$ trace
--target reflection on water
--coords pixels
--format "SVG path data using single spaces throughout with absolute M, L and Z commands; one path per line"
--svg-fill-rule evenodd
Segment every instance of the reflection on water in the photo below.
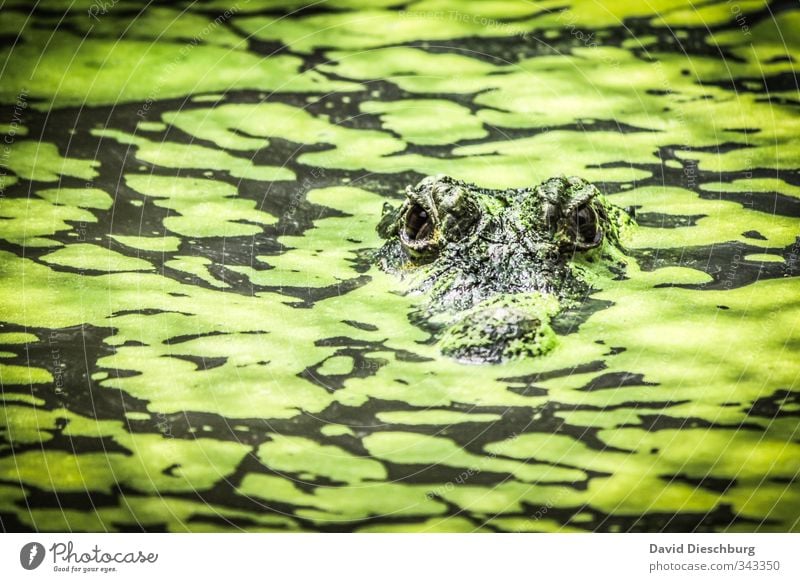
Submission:
M 86 5 L 43 2 L 30 19 L 25 3 L 7 3 L 0 28 L 4 37 L 0 129 L 4 134 L 0 243 L 2 413 L 0 417 L 0 520 L 6 530 L 285 530 L 438 531 L 668 530 L 795 531 L 800 527 L 800 378 L 800 241 L 800 97 L 793 64 L 800 55 L 800 14 L 790 3 L 662 1 L 656 4 L 561 2 L 331 1 L 281 17 L 303 2 L 197 3 L 145 11 L 124 0 L 98 15 Z M 583 309 L 561 322 L 557 348 L 544 357 L 494 366 L 465 365 L 442 357 L 428 334 L 413 323 L 419 298 L 403 296 L 401 283 L 371 267 L 369 251 L 379 245 L 374 228 L 385 200 L 398 200 L 403 186 L 436 172 L 490 187 L 523 187 L 564 172 L 593 180 L 617 205 L 636 208 L 639 225 L 627 242 L 633 259 L 623 280 L 601 281 Z

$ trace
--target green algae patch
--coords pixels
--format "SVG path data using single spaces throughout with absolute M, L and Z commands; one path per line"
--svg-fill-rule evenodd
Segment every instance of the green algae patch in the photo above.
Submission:
M 703 200 L 696 193 L 680 188 L 658 187 L 647 187 L 616 194 L 612 200 L 619 205 L 634 205 L 642 212 L 655 212 L 677 216 L 701 216 L 694 225 L 669 229 L 640 227 L 633 232 L 630 241 L 631 246 L 663 249 L 695 245 L 708 245 L 721 242 L 736 241 L 762 247 L 784 247 L 794 242 L 800 223 L 800 219 L 753 210 L 740 203 L 721 200 Z M 761 233 L 763 239 L 747 238 L 744 233 L 751 230 Z
M 345 186 L 311 190 L 306 197 L 308 201 L 347 212 L 348 216 L 327 218 L 315 221 L 314 227 L 300 236 L 283 236 L 278 240 L 289 249 L 279 256 L 258 256 L 254 266 L 231 266 L 231 270 L 246 275 L 253 284 L 263 285 L 291 286 L 312 288 L 333 285 L 356 276 L 351 265 L 359 250 L 367 248 L 375 248 L 378 238 L 374 230 L 374 224 L 384 201 L 373 193 L 363 189 Z
M 113 199 L 104 191 L 94 188 L 59 188 L 53 189 L 37 190 L 36 195 L 54 204 L 84 208 L 89 208 L 101 210 L 108 210 L 113 204 Z
M 747 15 L 766 8 L 769 3 L 765 0 L 742 0 L 734 5 L 728 2 L 717 1 L 701 6 L 683 3 L 685 7 L 677 7 L 656 16 L 650 20 L 651 25 L 658 26 L 674 27 L 678 26 L 713 27 L 740 20 L 747 21 Z M 749 27 L 742 28 L 741 35 L 749 35 Z
M 214 180 L 150 175 L 138 175 L 130 174 L 125 176 L 126 184 L 134 190 L 150 198 L 155 198 L 155 205 L 177 212 L 179 216 L 169 216 L 164 219 L 164 227 L 179 235 L 193 237 L 216 237 L 254 235 L 262 231 L 261 225 L 268 225 L 275 222 L 275 217 L 256 209 L 256 202 L 236 197 L 237 191 L 235 187 L 223 182 Z
M 269 104 L 260 104 L 259 106 L 223 105 L 208 109 L 191 110 L 187 109 L 163 114 L 162 118 L 165 123 L 173 126 L 200 139 L 211 141 L 222 148 L 236 150 L 256 150 L 269 146 L 269 141 L 264 138 L 249 137 L 272 131 L 279 131 L 281 126 L 288 128 L 296 127 L 298 120 L 292 117 L 287 119 L 279 113 L 287 113 L 293 110 L 287 107 L 277 108 Z
M 721 477 L 736 478 L 740 484 L 750 480 L 761 481 L 766 472 L 778 478 L 790 478 L 797 473 L 797 457 L 800 452 L 800 444 L 787 442 L 754 431 L 714 429 L 698 429 L 666 430 L 653 433 L 639 429 L 618 429 L 613 431 L 601 431 L 600 436 L 609 446 L 647 453 L 656 448 L 657 467 L 663 474 L 678 473 L 699 477 L 712 473 Z
M 86 16 L 89 8 L 97 3 L 93 0 L 43 0 L 41 5 L 49 10 L 57 10 L 61 11 L 66 15 L 77 12 L 81 13 L 81 16 Z M 113 14 L 118 11 L 122 12 L 129 11 L 139 6 L 131 0 L 119 0 L 112 6 L 106 6 L 107 13 Z M 10 8 L 19 10 L 20 8 L 29 9 L 29 4 L 23 0 L 10 0 L 4 5 Z M 90 16 L 90 18 L 101 14 L 93 12 Z M 98 10 L 102 6 L 97 6 Z
M 0 382 L 3 385 L 18 385 L 45 384 L 53 381 L 53 376 L 49 371 L 31 366 L 25 366 L 5 364 L 0 363 Z
M 139 435 L 133 448 L 134 456 L 111 453 L 85 453 L 77 455 L 64 451 L 31 451 L 0 459 L 0 475 L 4 479 L 50 491 L 77 492 L 93 491 L 110 492 L 114 486 L 125 485 L 140 491 L 189 492 L 207 489 L 222 477 L 231 473 L 247 450 L 242 445 L 205 439 L 190 441 L 163 438 L 157 435 Z
M 365 480 L 381 480 L 387 477 L 386 470 L 380 462 L 370 458 L 356 456 L 336 446 L 328 445 L 321 445 L 310 439 L 276 434 L 271 434 L 270 441 L 258 447 L 257 456 L 266 466 L 279 473 L 297 473 L 310 472 L 313 477 L 324 477 L 336 482 L 349 483 L 358 483 Z
M 562 482 L 583 481 L 586 476 L 583 471 L 534 463 L 526 464 L 499 458 L 478 456 L 466 452 L 449 439 L 402 432 L 387 431 L 368 435 L 362 439 L 363 444 L 374 457 L 402 464 L 440 464 L 466 470 L 469 473 L 487 472 L 508 473 L 523 481 L 542 482 Z
M 381 158 L 405 149 L 405 142 L 383 131 L 356 129 L 335 123 L 324 116 L 315 116 L 303 109 L 280 103 L 260 103 L 256 104 L 231 104 L 209 109 L 201 109 L 168 113 L 163 116 L 164 121 L 198 138 L 211 141 L 223 148 L 237 150 L 256 150 L 267 146 L 270 138 L 280 138 L 294 142 L 308 144 L 329 144 L 336 147 L 319 152 L 303 153 L 298 160 L 305 164 L 329 168 L 352 169 L 370 168 L 379 165 Z
M 191 98 L 192 102 L 199 103 L 217 103 L 223 101 L 225 98 L 225 94 L 220 93 L 216 94 L 196 95 Z M 160 129 L 165 129 L 166 125 L 161 123 L 157 123 Z
M 224 282 L 217 279 L 209 272 L 208 267 L 211 263 L 211 260 L 204 257 L 182 256 L 175 256 L 174 258 L 164 263 L 165 267 L 179 271 L 200 279 L 204 281 L 213 287 L 220 288 L 227 288 L 230 286 Z
M 233 177 L 271 182 L 276 181 L 290 181 L 295 179 L 294 172 L 284 167 L 257 165 L 247 158 L 234 156 L 222 151 L 195 144 L 183 144 L 166 141 L 156 142 L 118 131 L 105 129 L 92 131 L 95 135 L 116 140 L 120 143 L 136 146 L 138 159 L 159 166 L 177 169 L 207 169 L 219 171 L 227 171 Z
M 89 6 L 89 19 L 83 13 L 69 19 L 70 24 L 89 38 L 98 39 L 108 38 L 124 40 L 147 39 L 157 42 L 176 41 L 183 41 L 187 43 L 199 43 L 234 48 L 244 41 L 224 25 L 224 19 L 218 21 L 209 17 L 187 11 L 161 7 L 151 7 L 138 13 L 134 19 L 109 17 L 92 12 Z M 238 12 L 236 8 L 232 7 L 230 12 Z
M 382 422 L 392 425 L 435 425 L 446 426 L 465 423 L 493 423 L 501 420 L 502 416 L 498 414 L 482 413 L 471 413 L 442 409 L 430 409 L 432 410 L 382 412 L 377 414 L 377 418 Z
M 715 31 L 706 39 L 711 44 L 725 49 L 742 59 L 746 60 L 757 66 L 763 63 L 772 64 L 788 57 L 790 64 L 800 48 L 798 37 L 800 30 L 800 15 L 795 11 L 787 11 L 762 19 L 754 27 L 747 26 L 747 30 L 731 30 Z M 785 61 L 783 66 L 790 66 Z
M 746 193 L 755 196 L 763 196 L 778 193 L 800 199 L 800 187 L 789 183 L 783 180 L 775 178 L 749 178 L 745 179 L 735 180 L 731 182 L 712 182 L 701 184 L 700 188 L 707 191 L 718 192 Z
M 64 531 L 70 529 L 84 531 L 124 531 L 124 524 L 137 524 L 141 527 L 161 528 L 169 532 L 187 532 L 230 531 L 230 527 L 219 526 L 219 519 L 227 520 L 228 524 L 240 522 L 252 524 L 238 529 L 249 531 L 297 531 L 300 527 L 288 517 L 256 514 L 202 501 L 189 500 L 168 494 L 142 495 L 128 492 L 119 497 L 117 504 L 100 507 L 91 512 L 63 507 L 58 509 L 34 508 L 20 516 L 21 521 L 33 528 L 51 531 Z
M 317 372 L 323 375 L 347 375 L 353 371 L 353 359 L 345 356 L 335 356 L 325 360 L 317 370 Z
M 267 501 L 286 503 L 301 507 L 314 508 L 294 510 L 298 516 L 320 523 L 344 523 L 372 516 L 422 516 L 439 515 L 445 511 L 445 505 L 426 496 L 427 490 L 425 486 L 386 482 L 374 483 L 366 483 L 356 487 L 340 487 L 318 488 L 312 493 L 304 492 L 289 480 L 278 476 L 255 474 L 247 474 L 238 490 L 242 495 Z
M 283 419 L 298 416 L 302 411 L 319 412 L 329 405 L 331 398 L 323 388 L 311 384 L 296 376 L 303 370 L 297 361 L 297 346 L 306 345 L 304 333 L 298 333 L 293 341 L 288 341 L 285 335 L 272 339 L 269 334 L 234 334 L 237 328 L 245 331 L 262 328 L 256 315 L 264 304 L 250 300 L 246 309 L 237 308 L 229 302 L 219 310 L 216 325 L 210 329 L 229 329 L 229 334 L 201 338 L 172 347 L 157 344 L 153 347 L 118 347 L 115 355 L 101 360 L 99 365 L 142 372 L 137 375 L 125 378 L 110 378 L 101 383 L 106 386 L 119 388 L 131 394 L 150 401 L 149 410 L 153 412 L 174 413 L 186 410 L 212 411 L 230 418 L 264 418 Z M 162 337 L 172 337 L 196 332 L 202 322 L 196 317 L 185 317 L 185 326 L 168 325 L 164 317 L 154 316 L 146 321 L 154 326 L 154 335 Z M 226 357 L 226 364 L 207 368 L 176 358 L 171 355 L 201 355 L 206 358 Z M 141 317 L 125 321 L 115 318 L 114 323 L 134 333 L 143 322 Z M 164 377 L 172 377 L 170 391 L 164 392 L 162 383 Z M 288 316 L 274 309 L 271 318 Z M 309 354 L 326 351 L 311 348 Z
M 459 517 L 445 517 L 443 518 L 433 518 L 419 522 L 398 524 L 397 525 L 383 524 L 370 525 L 358 528 L 357 531 L 361 533 L 466 533 L 485 532 L 490 531 L 485 528 L 478 527 L 468 519 Z
M 97 160 L 81 160 L 62 156 L 54 144 L 43 142 L 24 141 L 14 144 L 0 160 L 0 166 L 7 168 L 21 178 L 33 181 L 52 182 L 57 181 L 60 176 L 67 176 L 90 180 L 97 176 L 96 168 L 101 164 Z M 2 90 L 0 90 L 0 98 L 2 98 Z
M 238 443 L 201 439 L 187 440 L 163 437 L 159 435 L 132 435 L 122 430 L 123 422 L 97 420 L 80 416 L 63 409 L 49 411 L 36 408 L 13 406 L 6 408 L 4 434 L 10 443 L 32 443 L 49 441 L 59 422 L 65 422 L 64 435 L 68 437 L 111 438 L 128 453 L 117 452 L 76 454 L 65 451 L 35 450 L 0 459 L 0 474 L 2 478 L 52 491 L 108 491 L 116 485 L 125 485 L 144 492 L 186 492 L 206 489 L 218 480 L 231 473 L 247 452 L 247 447 Z
M 400 14 L 388 11 L 366 9 L 355 12 L 322 14 L 288 19 L 284 18 L 250 17 L 238 19 L 237 24 L 248 34 L 262 40 L 280 41 L 298 52 L 310 52 L 316 48 L 366 49 L 401 43 L 422 38 L 432 40 L 438 40 L 480 36 L 506 36 L 527 31 L 525 23 L 498 23 L 495 27 L 481 24 L 480 18 L 472 19 L 450 18 L 438 11 L 426 12 L 406 11 Z
M 113 272 L 132 271 L 145 271 L 152 270 L 153 266 L 145 260 L 126 256 L 122 254 L 100 246 L 89 244 L 80 243 L 66 246 L 42 257 L 44 262 L 65 267 L 87 271 Z
M 575 47 L 573 54 L 538 56 L 507 65 L 491 65 L 461 56 L 462 62 L 447 62 L 426 50 L 394 47 L 365 52 L 331 51 L 332 62 L 325 69 L 350 78 L 367 79 L 388 76 L 404 90 L 422 96 L 446 93 L 479 93 L 473 102 L 486 108 L 475 113 L 483 122 L 497 127 L 554 129 L 563 124 L 581 124 L 581 131 L 548 132 L 529 138 L 489 143 L 458 149 L 453 153 L 469 156 L 501 154 L 490 161 L 492 171 L 480 173 L 453 160 L 439 162 L 412 156 L 392 160 L 394 167 L 411 167 L 425 173 L 444 172 L 472 182 L 495 187 L 524 186 L 558 173 L 580 174 L 589 179 L 630 182 L 643 176 L 640 165 L 660 162 L 654 154 L 661 145 L 692 144 L 677 151 L 680 159 L 700 159 L 700 168 L 715 171 L 739 171 L 776 166 L 789 169 L 795 156 L 791 136 L 797 133 L 797 120 L 790 107 L 772 103 L 743 92 L 733 99 L 728 91 L 707 85 L 680 72 L 692 69 L 702 81 L 720 71 L 719 63 L 713 58 L 659 54 L 657 60 L 644 64 L 632 51 L 613 47 Z M 591 130 L 595 120 L 627 124 L 631 129 L 624 134 Z M 761 76 L 765 72 L 757 68 L 733 71 L 733 76 Z M 721 142 L 729 144 L 724 151 L 696 151 Z M 637 167 L 623 168 L 614 164 L 620 156 Z M 437 122 L 431 115 L 419 129 Z M 744 135 L 740 131 L 757 127 L 761 131 Z M 456 65 L 463 75 L 451 75 Z M 530 173 L 541 167 L 544 175 Z M 501 184 L 496 174 L 507 176 Z M 471 60 L 477 63 L 473 69 L 466 62 Z M 566 143 L 569 155 L 563 155 Z M 468 159 L 474 167 L 476 159 Z
M 308 6 L 307 0 L 263 0 L 260 2 L 251 2 L 237 5 L 237 9 L 244 14 L 253 12 L 257 13 L 267 11 L 275 11 L 278 9 L 288 9 L 292 11 L 296 9 L 303 8 Z M 371 0 L 367 3 L 366 0 L 327 0 L 324 6 L 337 10 L 354 10 L 361 9 L 367 6 L 387 7 L 404 5 L 404 0 Z M 228 0 L 210 0 L 203 5 L 209 10 L 224 10 L 230 7 Z
M 384 127 L 402 136 L 406 142 L 424 145 L 447 145 L 463 140 L 484 138 L 487 134 L 481 120 L 471 114 L 469 109 L 448 101 L 438 100 L 403 100 L 390 102 L 366 101 L 359 106 L 362 112 L 380 115 Z
M 47 247 L 62 246 L 58 241 L 46 238 L 60 232 L 73 230 L 69 222 L 79 222 L 92 223 L 97 222 L 97 218 L 89 211 L 72 206 L 57 205 L 45 200 L 41 200 L 34 198 L 6 198 L 0 205 L 0 237 L 10 243 L 26 247 Z
M 538 56 L 503 65 L 494 65 L 474 57 L 434 53 L 414 48 L 392 47 L 366 52 L 333 51 L 329 54 L 333 62 L 324 66 L 326 70 L 352 78 L 365 79 L 387 76 L 404 90 L 416 95 L 451 93 L 463 95 L 478 93 L 473 102 L 478 106 L 475 116 L 485 123 L 508 128 L 553 128 L 581 121 L 590 132 L 593 120 L 624 121 L 635 128 L 692 131 L 696 119 L 699 128 L 706 128 L 710 122 L 699 113 L 689 118 L 689 113 L 703 108 L 687 98 L 702 94 L 700 88 L 689 82 L 671 67 L 643 63 L 629 51 L 614 47 L 576 48 L 572 54 Z M 666 84 L 677 87 L 688 96 L 677 103 L 687 117 L 686 124 L 678 126 L 663 118 L 663 107 L 676 105 L 674 97 L 647 90 Z M 433 116 L 427 116 L 429 123 L 437 123 Z M 698 135 L 712 141 L 716 136 Z M 625 147 L 625 143 L 617 141 L 617 147 Z M 460 75 L 453 75 L 452 70 L 458 70 Z
M 649 24 L 655 27 L 675 28 L 675 34 L 681 33 L 680 27 L 698 27 L 704 30 L 712 26 L 735 22 L 737 15 L 732 9 L 729 3 L 718 0 L 700 5 L 689 0 L 662 0 L 651 3 L 635 3 L 619 0 L 599 4 L 591 0 L 570 0 L 556 4 L 561 10 L 549 10 L 542 16 L 536 19 L 532 23 L 536 28 L 578 30 L 592 31 L 598 29 L 623 26 L 625 21 L 631 19 L 648 19 Z M 765 0 L 743 0 L 736 4 L 740 14 L 747 14 L 764 8 Z
M 647 369 L 647 380 L 665 388 L 642 387 L 638 394 L 631 389 L 583 393 L 585 405 L 594 402 L 607 406 L 627 398 L 641 398 L 653 402 L 660 398 L 685 403 L 671 406 L 668 413 L 675 416 L 712 418 L 717 422 L 741 423 L 748 417 L 746 403 L 755 401 L 773 386 L 794 386 L 793 374 L 798 371 L 798 365 L 787 357 L 786 346 L 792 345 L 798 306 L 792 298 L 798 283 L 788 278 L 763 281 L 740 288 L 698 292 L 687 289 L 669 288 L 652 289 L 635 300 L 630 292 L 639 285 L 651 286 L 647 276 L 631 270 L 631 284 L 625 292 L 619 288 L 599 293 L 600 298 L 618 301 L 626 296 L 625 306 L 616 306 L 599 313 L 586 324 L 585 332 L 603 335 L 611 345 L 636 346 L 614 358 L 615 364 L 623 369 Z M 662 366 L 665 357 L 669 361 L 691 363 L 684 366 Z M 562 382 L 562 386 L 580 387 L 582 380 Z M 708 345 L 724 346 L 723 350 L 708 350 Z M 646 328 L 635 323 L 645 320 L 651 322 Z M 730 401 L 744 403 L 737 407 L 726 406 Z M 746 376 L 739 372 L 744 366 L 750 371 Z
M 448 72 L 457 71 L 468 80 L 474 78 L 481 79 L 485 75 L 496 70 L 495 66 L 484 61 L 459 54 L 449 53 L 430 53 L 417 48 L 405 47 L 388 47 L 369 51 L 328 51 L 329 62 L 319 66 L 321 71 L 335 72 L 349 78 L 364 79 L 380 77 L 389 79 L 406 89 L 410 87 L 406 83 L 409 72 L 425 77 L 433 83 L 438 83 L 445 79 Z
M 53 437 L 51 433 L 55 430 L 59 419 L 64 419 L 67 423 L 77 420 L 77 430 L 70 433 L 74 436 L 87 436 L 91 433 L 85 433 L 80 429 L 86 427 L 86 423 L 81 423 L 78 416 L 65 409 L 48 410 L 44 408 L 25 406 L 8 406 L 6 410 L 5 425 L 9 442 L 36 442 L 36 440 L 48 440 Z M 90 436 L 104 436 L 112 433 L 116 423 L 96 423 L 94 433 Z
M 625 453 L 616 453 L 608 451 L 595 451 L 590 449 L 583 443 L 565 435 L 560 435 L 535 433 L 521 435 L 504 442 L 491 444 L 486 447 L 487 452 L 505 457 L 524 459 L 535 459 L 541 462 L 547 462 L 555 464 L 562 463 L 579 466 L 594 471 L 606 473 L 617 473 L 629 470 L 625 465 L 625 460 L 629 455 Z M 565 459 L 570 459 L 568 464 Z
M 614 149 L 614 144 L 619 144 L 620 137 L 617 133 L 596 131 L 580 133 L 554 130 L 528 138 L 456 147 L 453 153 L 470 160 L 469 164 L 453 162 L 442 166 L 467 181 L 495 188 L 528 187 L 555 175 L 580 175 L 588 180 L 604 179 L 616 182 L 629 182 L 648 177 L 650 173 L 636 166 L 656 162 L 654 151 L 657 140 L 656 134 L 645 133 L 629 135 L 626 139 L 626 151 L 624 155 L 630 159 L 631 166 L 598 170 L 599 165 L 610 163 L 619 156 Z M 569 155 L 565 156 L 562 148 L 565 140 L 570 142 Z M 498 166 L 503 170 L 497 173 Z
M 353 432 L 352 429 L 344 425 L 328 424 L 320 429 L 320 431 L 324 436 L 333 437 L 346 435 L 353 436 Z
M 6 174 L 4 171 L 0 175 L 0 192 L 4 191 L 18 182 L 20 180 L 15 176 Z
M 217 524 L 220 519 L 228 520 L 228 523 L 242 522 L 251 524 L 246 531 L 295 531 L 299 528 L 291 519 L 279 516 L 265 515 L 261 516 L 202 501 L 189 500 L 170 495 L 139 495 L 128 492 L 120 496 L 117 503 L 97 507 L 91 511 L 62 507 L 57 509 L 43 508 L 32 508 L 20 516 L 20 520 L 31 528 L 52 531 L 64 531 L 71 528 L 82 531 L 124 531 L 126 524 L 137 524 L 141 527 L 160 528 L 170 532 L 221 531 L 225 529 Z M 6 492 L 1 490 L 0 498 L 11 500 L 13 496 L 2 495 Z
M 469 18 L 486 26 L 498 26 L 502 25 L 494 20 L 488 21 L 485 19 L 518 19 L 545 11 L 547 2 L 540 5 L 526 2 L 522 3 L 511 0 L 486 0 L 477 2 L 465 3 L 458 0 L 421 0 L 410 3 L 411 10 L 423 13 L 440 11 L 446 13 L 449 18 Z
M 30 31 L 23 43 L 0 52 L 0 58 L 9 63 L 0 95 L 2 102 L 13 103 L 22 90 L 40 101 L 34 107 L 96 105 L 132 102 L 148 103 L 152 101 L 186 96 L 192 93 L 239 89 L 273 91 L 322 92 L 352 89 L 349 83 L 329 81 L 314 71 L 300 72 L 302 61 L 296 57 L 278 56 L 265 58 L 242 50 L 213 46 L 164 41 L 155 43 L 144 40 L 85 39 L 66 32 Z
M 160 122 L 154 121 L 139 121 L 136 125 L 137 132 L 164 132 L 167 128 L 166 124 Z
M 786 261 L 782 256 L 773 254 L 765 253 L 756 253 L 744 255 L 743 259 L 747 261 L 765 263 L 785 263 Z
M 125 418 L 129 420 L 136 421 L 145 421 L 151 419 L 152 417 L 149 413 L 134 412 L 125 412 Z
M 503 517 L 493 520 L 493 525 L 503 531 L 515 533 L 568 533 L 585 531 L 578 528 L 566 525 L 554 519 L 517 517 Z
M 0 395 L 0 400 L 2 400 L 6 403 L 17 402 L 35 406 L 41 406 L 46 403 L 44 399 L 29 394 L 14 392 L 3 391 Z
M 0 344 L 25 344 L 38 342 L 39 340 L 37 336 L 33 334 L 25 332 L 6 332 L 4 333 L 0 333 Z
M 172 236 L 150 237 L 140 236 L 109 235 L 109 237 L 123 245 L 134 249 L 149 252 L 171 253 L 177 251 L 181 241 L 178 237 Z

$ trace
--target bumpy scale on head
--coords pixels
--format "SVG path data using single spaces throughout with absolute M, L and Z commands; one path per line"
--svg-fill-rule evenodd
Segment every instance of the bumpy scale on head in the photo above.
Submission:
M 632 222 L 625 212 L 608 202 L 593 185 L 578 177 L 554 177 L 532 189 L 487 190 L 444 176 L 424 178 L 416 187 L 407 187 L 406 200 L 398 209 L 387 205 L 377 230 L 387 241 L 377 254 L 381 268 L 407 279 L 412 289 L 429 295 L 425 318 L 434 328 L 443 328 L 440 345 L 445 353 L 466 361 L 491 362 L 544 353 L 554 345 L 554 335 L 549 325 L 550 318 L 561 309 L 574 304 L 590 289 L 593 271 L 621 267 L 625 259 L 620 247 L 620 230 Z

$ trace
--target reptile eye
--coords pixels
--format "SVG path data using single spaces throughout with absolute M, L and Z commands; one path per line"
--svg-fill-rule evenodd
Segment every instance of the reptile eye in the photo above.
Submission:
M 408 212 L 406 216 L 405 227 L 405 233 L 408 240 L 415 241 L 419 241 L 424 240 L 431 236 L 433 229 L 433 222 L 428 211 L 416 203 Z
M 575 247 L 579 250 L 587 250 L 598 246 L 602 240 L 603 234 L 599 224 L 598 215 L 592 206 L 587 203 L 577 208 L 572 215 L 568 227 L 569 234 L 574 242 Z

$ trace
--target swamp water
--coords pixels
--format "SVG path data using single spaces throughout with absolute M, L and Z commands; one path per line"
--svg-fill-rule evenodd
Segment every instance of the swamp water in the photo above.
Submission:
M 139 3 L 40 2 L 36 11 L 13 0 L 2 8 L 0 262 L 0 381 L 0 523 L 5 530 L 668 531 L 797 531 L 800 527 L 800 242 L 800 95 L 794 68 L 800 53 L 800 13 L 793 2 L 592 2 L 331 0 L 304 7 L 302 2 L 191 2 L 141 11 Z M 402 283 L 371 266 L 370 251 L 381 244 L 374 230 L 384 201 L 399 202 L 404 187 L 437 172 L 493 188 L 530 186 L 561 172 L 590 179 L 617 205 L 636 208 L 638 227 L 627 242 L 632 259 L 622 280 L 600 281 L 584 306 L 559 323 L 558 345 L 544 357 L 497 365 L 473 366 L 442 357 L 429 334 L 412 322 L 421 298 L 404 295 Z

